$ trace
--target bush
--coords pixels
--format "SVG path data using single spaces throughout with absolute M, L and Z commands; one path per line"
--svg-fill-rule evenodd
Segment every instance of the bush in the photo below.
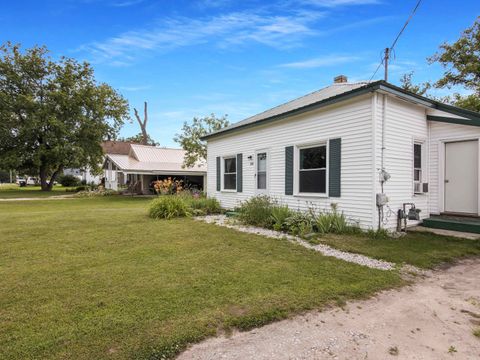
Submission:
M 88 190 L 80 191 L 75 194 L 75 197 L 94 197 L 109 196 L 116 195 L 120 194 L 117 191 L 109 189 L 99 188 L 96 190 Z M 73 190 L 76 191 L 76 190 L 77 189 Z
M 161 196 L 151 202 L 149 209 L 149 217 L 157 219 L 171 219 L 177 217 L 185 217 L 191 215 L 190 209 L 185 199 L 179 196 Z
M 80 184 L 80 180 L 76 177 L 72 175 L 63 175 L 58 179 L 58 183 L 65 187 L 79 186 Z
M 268 196 L 263 195 L 259 196 L 253 197 L 243 202 L 238 210 L 239 214 L 239 220 L 245 224 L 267 228 L 272 228 L 274 222 L 272 216 L 273 204 L 271 200 Z
M 215 198 L 209 198 L 202 196 L 193 196 L 187 193 L 184 193 L 176 195 L 163 195 L 152 201 L 149 212 L 151 218 L 170 219 L 176 217 L 183 217 L 192 215 L 197 216 L 202 216 L 212 214 L 219 214 L 222 210 L 220 204 Z
M 311 212 L 303 212 L 299 211 L 294 213 L 284 221 L 288 232 L 294 235 L 304 236 L 313 232 L 314 228 L 315 219 Z
M 284 231 L 288 230 L 286 227 L 286 219 L 293 215 L 293 213 L 289 208 L 289 207 L 285 205 L 280 205 L 282 206 L 273 206 L 271 210 L 271 215 L 273 223 L 273 229 L 277 231 Z
M 367 232 L 367 236 L 375 240 L 383 239 L 387 239 L 391 237 L 389 231 L 386 229 L 381 228 L 376 230 L 370 229 Z
M 220 204 L 217 199 L 213 198 L 201 197 L 196 197 L 190 196 L 188 197 L 184 197 L 186 200 L 188 205 L 192 210 L 196 210 L 197 214 L 200 215 L 204 214 L 205 215 L 213 214 L 217 214 L 221 212 L 221 208 Z

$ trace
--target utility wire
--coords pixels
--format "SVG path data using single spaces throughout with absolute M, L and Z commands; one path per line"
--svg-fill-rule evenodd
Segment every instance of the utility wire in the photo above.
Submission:
M 400 37 L 401 36 L 411 20 L 414 16 L 422 1 L 423 0 L 418 0 L 415 6 L 410 15 L 406 21 L 404 25 L 398 34 L 390 47 L 388 48 L 391 53 Z M 370 81 L 372 80 L 384 62 L 385 58 L 383 57 L 381 61 L 377 67 L 375 71 L 369 80 Z

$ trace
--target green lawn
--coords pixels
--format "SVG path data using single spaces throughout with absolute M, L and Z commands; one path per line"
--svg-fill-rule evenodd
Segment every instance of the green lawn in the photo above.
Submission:
M 52 191 L 48 192 L 42 191 L 41 190 L 40 186 L 28 186 L 20 188 L 18 185 L 4 184 L 0 184 L 0 199 L 25 198 L 39 198 L 72 194 L 65 191 L 70 188 L 59 185 L 53 187 Z
M 358 235 L 329 235 L 318 239 L 317 241 L 345 251 L 354 252 L 400 264 L 406 263 L 423 268 L 432 268 L 442 263 L 451 262 L 459 258 L 469 256 L 480 256 L 480 241 L 435 235 L 431 233 L 409 232 L 406 236 L 395 239 L 372 239 L 366 236 Z
M 319 308 L 332 303 L 342 303 L 347 299 L 365 297 L 379 290 L 403 284 L 397 272 L 375 270 L 334 259 L 285 241 L 241 233 L 188 219 L 161 221 L 148 219 L 146 209 L 149 200 L 123 197 L 106 197 L 68 200 L 0 202 L 0 359 L 111 359 L 142 358 L 154 359 L 175 354 L 187 344 L 235 327 L 246 329 L 310 309 Z

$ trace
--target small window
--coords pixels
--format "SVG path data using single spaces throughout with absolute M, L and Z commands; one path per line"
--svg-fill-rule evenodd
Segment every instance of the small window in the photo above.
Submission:
M 226 190 L 236 190 L 236 157 L 232 157 L 230 158 L 224 158 L 224 177 L 223 188 Z
M 299 150 L 299 193 L 326 193 L 326 164 L 327 152 L 326 145 L 317 146 L 308 148 L 303 148 Z
M 422 144 L 418 143 L 414 144 L 414 182 L 421 182 L 422 180 Z
M 258 153 L 257 156 L 257 189 L 261 190 L 265 190 L 267 187 L 267 153 L 263 152 L 264 153 Z

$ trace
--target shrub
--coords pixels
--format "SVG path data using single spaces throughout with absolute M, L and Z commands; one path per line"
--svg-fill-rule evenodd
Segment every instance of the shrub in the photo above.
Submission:
M 80 185 L 80 181 L 76 176 L 72 175 L 62 175 L 58 180 L 58 181 L 62 186 L 67 187 L 76 186 Z
M 390 238 L 390 234 L 388 230 L 386 229 L 381 228 L 376 230 L 370 229 L 367 232 L 367 236 L 371 238 L 376 240 L 379 239 L 386 239 Z
M 150 205 L 149 210 L 149 216 L 156 219 L 171 219 L 177 217 L 185 217 L 191 215 L 190 209 L 185 199 L 179 196 L 162 196 L 153 200 Z
M 171 179 L 173 178 L 169 177 L 167 179 L 155 181 L 153 185 L 155 190 L 157 194 L 161 195 L 165 195 L 181 193 L 184 188 L 183 187 L 183 181 L 181 180 Z
M 220 204 L 217 199 L 213 198 L 201 197 L 197 198 L 191 197 L 190 198 L 188 205 L 193 209 L 199 210 L 203 210 L 207 215 L 210 214 L 217 214 L 221 212 L 221 208 Z
M 273 222 L 273 229 L 277 231 L 283 231 L 287 230 L 286 225 L 286 219 L 293 215 L 293 213 L 289 208 L 288 206 L 284 205 L 280 206 L 273 206 L 271 210 L 271 215 Z
M 109 189 L 99 188 L 96 190 L 88 190 L 80 191 L 75 194 L 75 197 L 96 197 L 109 196 L 116 195 L 120 194 L 117 191 Z
M 256 226 L 267 228 L 272 228 L 273 224 L 272 213 L 273 205 L 271 200 L 268 196 L 262 195 L 260 196 L 253 197 L 243 202 L 238 210 L 239 216 L 240 221 L 246 224 Z
M 315 223 L 317 231 L 322 234 L 332 233 L 341 234 L 350 234 L 359 233 L 362 231 L 357 223 L 351 224 L 346 217 L 343 212 L 339 213 L 337 209 L 337 204 L 331 203 L 331 212 L 325 212 L 321 213 L 316 217 L 316 221 Z
M 285 226 L 288 232 L 294 235 L 298 235 L 303 236 L 313 232 L 315 220 L 311 212 L 302 212 L 298 211 L 300 212 L 295 212 L 285 220 Z

